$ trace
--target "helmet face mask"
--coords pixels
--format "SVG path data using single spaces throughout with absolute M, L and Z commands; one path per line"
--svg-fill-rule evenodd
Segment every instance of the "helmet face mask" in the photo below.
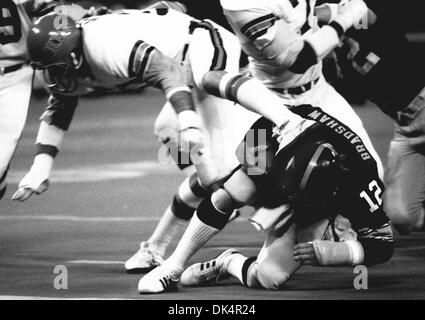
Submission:
M 340 154 L 332 144 L 314 136 L 310 138 L 304 138 L 301 143 L 295 144 L 292 148 L 288 149 L 277 156 L 273 164 L 272 175 L 276 188 L 281 190 L 280 197 L 285 199 L 290 202 L 297 211 L 297 220 L 302 224 L 311 222 L 315 219 L 319 219 L 323 218 L 321 214 L 329 215 L 336 204 L 337 194 L 341 187 L 343 187 L 346 171 L 341 165 L 340 158 L 344 154 Z
M 47 66 L 42 68 L 44 71 L 44 77 L 47 84 L 50 89 L 62 93 L 69 93 L 75 90 L 78 86 L 78 71 L 81 67 L 83 63 L 83 56 L 74 52 L 70 54 L 70 63 L 58 63 Z
M 44 77 L 47 84 L 50 89 L 62 93 L 68 93 L 74 91 L 77 86 L 77 77 L 74 70 L 69 65 L 65 64 L 55 64 L 49 66 L 44 69 Z

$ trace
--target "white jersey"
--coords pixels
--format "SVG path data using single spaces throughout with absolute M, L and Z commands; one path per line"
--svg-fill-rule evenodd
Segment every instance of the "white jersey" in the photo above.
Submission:
M 46 8 L 54 4 L 54 0 L 1 0 L 0 5 L 0 67 L 5 67 L 25 62 L 28 58 L 26 43 L 27 37 L 32 25 L 34 18 L 43 13 Z
M 147 69 L 152 65 L 147 65 L 150 61 L 149 56 L 153 47 L 167 57 L 177 60 L 181 60 L 184 49 L 190 38 L 189 27 L 194 18 L 174 10 L 170 10 L 163 14 L 157 14 L 155 10 L 144 11 L 136 10 L 125 10 L 111 14 L 84 19 L 82 23 L 84 54 L 95 80 L 92 84 L 95 87 L 100 87 L 110 89 L 118 89 L 134 78 L 133 70 L 142 68 Z M 133 68 L 136 63 L 142 64 L 145 60 L 146 65 L 137 68 Z
M 293 73 L 289 69 L 296 59 L 297 55 L 304 45 L 304 37 L 309 34 L 318 30 L 319 28 L 314 12 L 317 0 L 221 0 L 221 4 L 228 20 L 241 42 L 243 48 L 250 57 L 250 64 L 253 75 L 271 88 L 291 88 L 301 86 L 315 80 L 321 76 L 322 64 L 318 63 L 302 75 Z M 277 56 L 281 57 L 278 64 L 273 59 Z

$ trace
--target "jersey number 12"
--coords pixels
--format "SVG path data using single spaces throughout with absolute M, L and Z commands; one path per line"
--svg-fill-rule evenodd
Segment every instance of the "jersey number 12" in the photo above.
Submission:
M 0 7 L 0 44 L 5 45 L 11 43 L 16 43 L 21 39 L 22 35 L 21 25 L 17 6 L 15 4 L 12 0 L 1 0 Z
M 378 183 L 375 179 L 369 185 L 369 192 L 365 191 L 360 192 L 360 197 L 365 200 L 368 204 L 370 208 L 370 212 L 373 213 L 379 209 L 383 202 L 383 192 Z

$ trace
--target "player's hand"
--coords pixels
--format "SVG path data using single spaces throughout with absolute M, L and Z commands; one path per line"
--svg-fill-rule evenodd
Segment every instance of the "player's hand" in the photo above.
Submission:
M 203 145 L 204 140 L 204 136 L 203 132 L 200 128 L 194 127 L 189 127 L 191 128 L 187 128 L 180 131 L 180 148 L 182 151 L 189 152 L 194 148 L 201 149 Z
M 425 144 L 425 107 L 416 114 L 411 117 L 413 117 L 412 121 L 409 125 L 405 126 L 398 126 L 396 130 L 399 133 L 409 138 L 408 140 L 411 145 L 416 145 Z
M 305 243 L 300 243 L 294 246 L 294 260 L 301 263 L 302 265 L 306 265 L 317 266 L 319 265 L 315 252 L 314 247 L 312 242 L 309 242 Z
M 180 146 L 179 146 L 182 151 L 190 153 L 195 147 L 198 150 L 202 149 L 205 141 L 204 137 L 204 133 L 201 127 L 202 122 L 198 114 L 194 111 L 190 110 L 186 110 L 178 114 L 178 119 L 180 127 Z
M 279 143 L 281 149 L 287 146 L 300 137 L 302 133 L 308 130 L 312 129 L 319 124 L 315 121 L 306 119 L 299 117 L 299 119 L 295 118 L 279 128 L 274 126 L 272 137 L 276 139 Z
M 53 163 L 53 159 L 50 155 L 44 154 L 40 154 L 35 157 L 34 162 L 30 170 L 21 181 L 19 184 L 18 189 L 13 196 L 11 200 L 23 202 L 30 198 L 34 194 L 39 195 L 43 193 L 48 190 L 49 184 L 49 177 L 52 169 Z
M 19 188 L 15 193 L 12 198 L 13 201 L 16 201 L 23 202 L 27 200 L 34 194 L 39 195 L 43 193 L 48 190 L 49 184 L 49 180 L 45 180 L 37 187 L 31 186 L 28 184 L 24 184 L 22 183 L 28 175 L 21 181 Z

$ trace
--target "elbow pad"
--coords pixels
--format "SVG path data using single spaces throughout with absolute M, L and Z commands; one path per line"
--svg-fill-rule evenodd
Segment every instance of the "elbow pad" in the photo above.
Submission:
M 362 246 L 359 242 L 354 240 L 350 240 L 342 242 L 335 242 L 319 240 L 315 240 L 313 243 L 315 253 L 318 263 L 322 266 L 354 266 L 362 264 L 364 260 L 364 251 Z

